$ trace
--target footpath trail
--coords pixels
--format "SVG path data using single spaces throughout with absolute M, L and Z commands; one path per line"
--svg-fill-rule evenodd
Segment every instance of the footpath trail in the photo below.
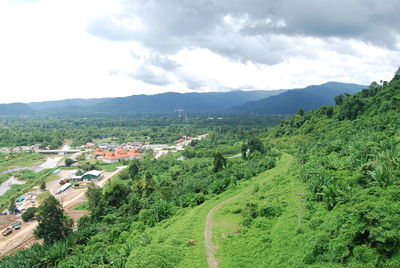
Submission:
M 218 268 L 218 262 L 216 258 L 215 257 L 215 248 L 212 243 L 212 218 L 215 211 L 216 211 L 226 203 L 236 198 L 239 195 L 235 195 L 235 196 L 225 200 L 218 204 L 209 211 L 206 217 L 206 219 L 204 235 L 205 244 L 207 256 L 207 260 L 209 268 Z
M 251 192 L 255 183 L 266 181 L 273 179 L 275 175 L 285 172 L 288 170 L 291 164 L 292 156 L 284 154 L 278 162 L 277 166 L 271 170 L 259 176 L 252 180 L 248 185 L 241 189 L 239 189 L 237 194 L 228 198 L 222 201 L 209 210 L 209 211 L 206 217 L 204 235 L 204 241 L 206 250 L 207 262 L 209 268 L 218 268 L 219 266 L 218 260 L 215 256 L 215 250 L 216 248 L 213 244 L 212 239 L 213 217 L 215 212 L 226 204 L 243 195 L 244 194 Z

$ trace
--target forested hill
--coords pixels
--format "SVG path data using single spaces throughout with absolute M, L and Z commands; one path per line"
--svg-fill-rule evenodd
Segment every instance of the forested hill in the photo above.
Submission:
M 171 92 L 152 95 L 135 95 L 127 97 L 115 98 L 110 99 L 104 102 L 87 107 L 87 110 L 113 114 L 118 113 L 128 114 L 147 113 L 169 113 L 179 109 L 195 112 L 214 112 L 224 110 L 234 106 L 240 105 L 250 101 L 258 100 L 266 97 L 275 95 L 284 92 L 281 90 L 274 90 L 272 91 L 241 91 L 221 92 L 199 93 L 177 93 Z
M 110 99 L 111 98 L 95 98 L 91 99 L 71 99 L 52 101 L 34 102 L 26 104 L 31 108 L 35 110 L 42 111 L 52 109 L 60 109 L 68 107 L 83 107 L 92 105 L 106 101 Z
M 220 111 L 252 101 L 258 100 L 284 92 L 287 90 L 256 90 L 252 91 L 209 92 L 203 93 L 178 93 L 170 92 L 152 95 L 134 95 L 126 97 L 89 99 L 70 99 L 53 101 L 35 102 L 24 104 L 8 104 L 4 105 L 0 104 L 0 115 L 28 115 L 35 111 L 36 113 L 45 114 L 89 115 L 93 114 L 112 115 L 124 114 L 161 113 L 171 113 L 179 109 L 182 109 L 191 112 L 215 112 Z
M 32 109 L 27 105 L 23 103 L 12 103 L 8 104 L 0 104 L 0 115 L 24 115 L 33 114 L 34 112 L 34 110 Z
M 310 86 L 304 89 L 284 90 L 272 90 L 242 91 L 194 93 L 180 93 L 170 92 L 152 95 L 134 95 L 126 97 L 112 98 L 86 99 L 71 99 L 55 101 L 48 101 L 23 104 L 12 104 L 0 106 L 0 115 L 20 115 L 43 114 L 68 115 L 78 116 L 83 115 L 94 115 L 149 114 L 172 113 L 177 110 L 181 109 L 189 112 L 200 113 L 223 113 L 227 112 L 232 113 L 281 114 L 294 114 L 297 109 L 301 108 L 307 111 L 325 105 L 333 104 L 333 100 L 336 95 L 346 93 L 352 94 L 361 90 L 364 86 L 353 84 L 349 84 L 334 82 L 330 82 L 325 84 L 316 86 Z
M 314 85 L 301 89 L 289 90 L 278 95 L 247 103 L 243 105 L 230 109 L 230 112 L 239 113 L 270 114 L 292 114 L 296 113 L 297 109 L 302 109 L 306 111 L 312 110 L 324 105 L 333 105 L 335 96 L 346 93 L 353 94 L 362 90 L 365 86 L 354 84 L 334 82 L 331 82 L 320 85 Z
M 303 228 L 300 232 L 304 249 L 296 249 L 291 255 L 301 254 L 297 262 L 317 265 L 314 267 L 399 267 L 400 255 L 400 172 L 400 68 L 392 80 L 381 84 L 373 83 L 366 89 L 352 96 L 337 96 L 335 106 L 325 106 L 302 115 L 296 115 L 285 121 L 270 134 L 270 138 L 278 145 L 296 156 L 298 178 L 306 184 L 308 189 L 305 200 L 305 212 Z M 294 261 L 297 257 L 288 257 Z

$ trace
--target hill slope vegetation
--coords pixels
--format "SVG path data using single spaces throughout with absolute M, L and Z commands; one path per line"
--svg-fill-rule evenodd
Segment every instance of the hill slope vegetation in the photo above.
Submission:
M 28 106 L 27 104 L 21 103 L 12 103 L 8 104 L 0 104 L 0 115 L 8 115 L 6 116 L 13 115 L 26 115 L 33 114 L 35 111 Z
M 198 113 L 222 111 L 235 106 L 241 105 L 248 102 L 257 100 L 284 92 L 286 90 L 271 90 L 269 91 L 259 90 L 257 91 L 241 91 L 219 92 L 197 93 L 178 93 L 170 92 L 152 95 L 134 95 L 126 97 L 112 98 L 86 99 L 73 99 L 54 101 L 36 102 L 26 104 L 29 108 L 43 114 L 74 114 L 76 115 L 85 114 L 89 115 L 94 114 L 113 115 L 126 114 L 149 114 L 172 113 L 179 109 Z M 25 110 L 21 110 L 19 113 L 15 113 L 15 115 L 24 114 Z
M 330 82 L 320 85 L 315 85 L 300 89 L 289 90 L 281 94 L 269 97 L 259 100 L 247 103 L 241 106 L 230 109 L 231 112 L 242 113 L 267 114 L 295 114 L 298 109 L 302 109 L 306 111 L 318 108 L 324 105 L 333 105 L 335 96 L 346 93 L 353 94 L 362 90 L 365 86 L 353 84 Z

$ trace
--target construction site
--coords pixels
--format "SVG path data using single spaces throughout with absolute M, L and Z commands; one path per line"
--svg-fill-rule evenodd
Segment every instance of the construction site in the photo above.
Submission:
M 81 176 L 79 180 L 73 180 L 76 171 L 72 170 L 60 170 L 57 174 L 57 178 L 46 183 L 46 191 L 56 197 L 61 203 L 65 213 L 71 217 L 75 224 L 80 218 L 89 212 L 86 210 L 74 210 L 76 206 L 86 201 L 85 193 L 88 185 L 93 184 L 100 187 L 126 167 L 121 166 L 116 168 L 113 172 L 90 171 Z M 33 191 L 28 192 L 16 199 L 16 208 L 14 212 L 4 211 L 0 217 L 0 230 L 2 230 L 2 234 L 0 237 L 0 257 L 11 254 L 16 250 L 28 247 L 37 241 L 34 237 L 33 232 L 38 222 L 34 219 L 27 222 L 23 221 L 21 216 L 24 211 L 31 207 L 37 207 L 40 202 L 40 198 L 44 191 L 39 189 L 39 187 L 35 187 Z

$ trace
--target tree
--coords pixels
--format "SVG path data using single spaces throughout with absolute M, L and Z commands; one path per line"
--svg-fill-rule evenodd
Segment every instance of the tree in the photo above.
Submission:
M 97 169 L 96 165 L 92 164 L 88 162 L 84 163 L 79 167 L 85 172 L 89 172 L 87 171 L 95 170 Z
M 265 151 L 264 145 L 263 145 L 262 141 L 258 138 L 253 138 L 248 141 L 248 148 L 250 151 L 250 153 L 254 153 L 255 151 L 259 151 L 260 153 L 264 153 Z
M 242 159 L 243 158 L 245 160 L 247 160 L 248 146 L 247 144 L 243 144 L 241 148 Z
M 153 193 L 156 187 L 155 188 L 155 183 L 153 179 L 152 174 L 150 172 L 146 172 L 145 176 L 143 192 L 144 196 L 146 197 L 150 196 L 151 193 Z
M 145 177 L 135 182 L 135 183 L 133 186 L 133 190 L 135 194 L 143 199 L 149 197 L 155 190 L 156 189 L 154 179 L 153 181 L 152 175 L 150 172 L 146 172 L 145 175 Z
M 21 216 L 23 221 L 26 222 L 27 222 L 33 218 L 34 218 L 35 214 L 37 210 L 37 208 L 35 207 L 31 207 L 27 209 Z
M 8 210 L 11 214 L 15 213 L 16 207 L 15 200 L 13 197 L 10 201 L 9 205 Z
M 139 166 L 137 161 L 134 161 L 130 164 L 129 169 L 129 175 L 130 179 L 134 180 L 138 174 L 139 172 Z
M 301 116 L 304 116 L 304 112 L 305 114 L 304 110 L 300 108 L 300 109 L 297 110 L 297 114 Z
M 46 185 L 45 181 L 42 181 L 41 186 L 40 184 L 40 188 L 43 192 L 44 191 L 46 190 Z
M 34 229 L 34 234 L 37 239 L 43 239 L 45 244 L 53 243 L 57 241 L 61 240 L 68 236 L 72 232 L 71 227 L 71 221 L 66 217 L 59 201 L 53 196 L 49 195 L 42 203 L 39 207 L 37 211 L 37 218 L 39 223 L 35 230 Z
M 211 170 L 215 173 L 216 173 L 222 170 L 226 167 L 227 163 L 227 159 L 219 152 L 215 152 L 214 155 L 213 169 Z
M 335 100 L 335 104 L 338 105 L 342 105 L 345 99 L 344 95 L 340 94 L 341 95 L 336 96 L 334 100 Z
M 392 79 L 396 80 L 400 80 L 400 66 L 395 73 L 394 78 Z
M 65 164 L 67 167 L 72 165 L 74 162 L 71 158 L 66 158 L 65 160 Z
M 104 199 L 107 203 L 108 205 L 113 207 L 118 208 L 124 204 L 127 203 L 127 199 L 130 192 L 130 191 L 129 187 L 124 184 L 121 180 L 115 179 L 110 182 L 104 187 Z
M 103 199 L 102 189 L 98 187 L 97 187 L 93 184 L 91 184 L 86 192 L 86 196 L 88 201 L 88 208 L 91 212 L 91 217 L 95 219 L 99 219 L 100 217 L 104 215 L 105 205 L 105 203 Z

